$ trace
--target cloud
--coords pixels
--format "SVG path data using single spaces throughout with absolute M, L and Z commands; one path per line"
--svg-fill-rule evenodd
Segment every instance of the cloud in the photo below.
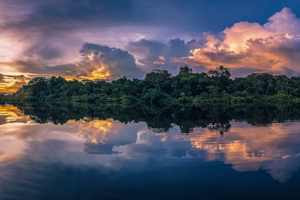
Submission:
M 58 1 L 46 0 L 42 1 L 36 0 L 30 0 L 26 1 L 18 0 L 13 0 L 9 1 L 4 1 L 0 3 L 4 14 L 8 14 L 11 18 L 2 21 L 3 27 L 27 30 L 33 30 L 52 31 L 54 27 L 56 30 L 83 29 L 90 27 L 100 27 L 131 26 L 157 26 L 177 27 L 179 26 L 188 28 L 191 23 L 199 20 L 188 18 L 188 13 L 191 17 L 191 13 L 187 12 L 193 10 L 193 14 L 199 14 L 198 10 L 202 3 L 195 1 L 189 1 L 189 4 L 182 0 L 176 1 L 163 1 L 165 2 L 146 0 L 142 1 L 136 0 L 125 0 L 121 1 L 117 0 L 66 0 Z M 11 12 L 5 12 L 5 10 L 9 10 Z
M 197 41 L 193 40 L 186 42 L 178 38 L 170 39 L 166 44 L 152 40 L 141 39 L 141 40 L 134 42 L 129 42 L 125 48 L 131 53 L 139 57 L 138 62 L 140 67 L 146 71 L 150 71 L 153 69 L 165 69 L 173 73 L 178 73 L 179 67 L 185 64 L 181 62 L 174 62 L 173 59 L 178 58 L 184 57 L 190 55 L 191 50 L 196 47 L 202 46 L 201 41 Z M 203 68 L 200 69 L 203 70 Z
M 32 47 L 29 49 L 27 49 L 27 55 L 31 57 L 37 56 L 38 57 L 47 60 L 51 60 L 63 56 L 63 52 L 58 48 L 52 47 L 48 45 L 44 46 L 38 47 Z
M 121 48 L 125 47 L 128 41 L 135 41 L 144 38 L 156 39 L 162 41 L 177 36 L 184 36 L 190 38 L 191 33 L 190 29 L 197 27 L 189 25 L 194 21 L 186 17 L 188 12 L 193 8 L 194 13 L 201 13 L 195 8 L 202 4 L 192 1 L 187 4 L 183 1 L 149 1 L 125 0 L 121 1 L 115 0 L 66 0 L 58 1 L 46 0 L 42 1 L 36 0 L 30 0 L 26 1 L 18 0 L 13 0 L 9 1 L 0 1 L 0 58 L 2 62 L 12 58 L 14 60 L 22 58 L 22 60 L 34 57 L 44 64 L 53 66 L 63 63 L 78 61 L 78 57 L 73 55 L 85 41 L 93 43 Z
M 293 14 L 291 9 L 286 7 L 282 9 L 282 11 L 276 13 L 268 19 L 269 22 L 263 25 L 264 28 L 273 32 L 286 33 L 290 35 L 296 35 L 300 33 L 300 20 L 295 16 L 297 15 Z
M 139 57 L 146 57 L 148 61 L 149 60 L 156 60 L 161 54 L 163 47 L 164 49 L 165 44 L 152 40 L 141 39 L 141 40 L 134 42 L 129 42 L 126 47 L 126 48 L 128 51 L 133 53 Z
M 191 56 L 173 59 L 176 61 L 192 65 L 200 65 L 210 69 L 214 68 L 221 65 L 234 69 L 251 69 L 254 71 L 261 71 L 277 73 L 286 73 L 291 75 L 294 70 L 296 73 L 300 73 L 299 64 L 300 60 L 299 56 L 300 50 L 300 20 L 293 14 L 291 10 L 287 8 L 283 8 L 283 10 L 275 14 L 269 18 L 267 23 L 263 25 L 257 23 L 243 22 L 236 23 L 231 27 L 226 29 L 222 32 L 223 36 L 220 40 L 215 35 L 207 34 L 206 37 L 206 42 L 203 47 L 197 48 L 190 50 Z
M 27 78 L 23 75 L 6 75 L 0 74 L 0 92 L 10 93 L 15 91 L 21 87 L 25 84 L 26 84 L 29 79 Z
M 116 0 L 86 0 L 82 1 L 74 0 L 67 0 L 57 1 L 47 0 L 43 1 L 33 0 L 26 1 L 18 0 L 0 2 L 0 28 L 1 32 L 0 35 L 4 42 L 14 43 L 18 44 L 19 49 L 13 49 L 9 56 L 38 56 L 42 59 L 45 59 L 46 64 L 51 65 L 60 63 L 64 60 L 73 61 L 77 58 L 72 56 L 70 52 L 75 48 L 79 48 L 82 43 L 86 41 L 103 45 L 114 46 L 121 48 L 130 40 L 137 40 L 146 36 L 158 35 L 168 35 L 164 31 L 169 32 L 168 28 L 170 23 L 166 19 L 172 19 L 178 22 L 177 8 L 172 7 L 172 2 L 164 3 L 147 1 L 127 0 L 120 1 Z M 161 7 L 172 8 L 174 12 L 170 12 L 166 17 L 166 10 Z M 11 48 L 12 45 L 7 45 Z M 0 43 L 2 47 L 1 38 Z M 152 37 L 158 38 L 157 36 Z M 159 25 L 164 24 L 164 26 Z
M 76 64 L 79 70 L 84 70 L 83 73 L 86 73 L 87 77 L 96 78 L 103 78 L 102 76 L 107 79 L 112 80 L 120 78 L 124 76 L 128 78 L 142 78 L 145 74 L 141 69 L 137 68 L 134 57 L 126 51 L 116 48 L 111 48 L 106 46 L 96 45 L 98 44 L 85 43 L 80 51 L 80 52 L 84 57 L 84 61 Z
M 5 83 L 6 81 L 4 79 L 4 75 L 2 74 L 0 74 L 0 83 Z
M 193 44 L 198 43 L 194 40 L 193 40 L 189 42 L 185 42 L 185 41 L 178 38 L 174 38 L 176 39 L 171 39 L 165 44 L 152 40 L 141 39 L 141 40 L 134 42 L 129 42 L 126 48 L 128 51 L 138 55 L 139 56 L 145 57 L 145 61 L 154 61 L 158 60 L 161 55 L 165 58 L 161 60 L 164 60 L 169 59 L 175 57 L 181 57 L 189 55 L 189 51 L 193 48 L 191 48 Z M 141 61 L 143 61 L 142 58 Z
M 23 19 L 15 22 L 5 23 L 6 27 L 26 28 L 41 29 L 50 29 L 54 27 L 61 29 L 74 28 L 82 28 L 87 23 L 91 24 L 94 23 L 98 23 L 98 26 L 111 26 L 133 20 L 139 13 L 141 18 L 135 18 L 135 21 L 139 21 L 143 20 L 145 15 L 137 9 L 133 9 L 136 2 L 129 0 L 120 1 L 116 0 L 108 0 L 94 1 L 96 0 L 86 1 L 70 0 L 56 1 L 46 0 L 42 2 L 37 0 L 33 0 L 26 2 L 18 0 L 3 4 L 7 6 L 18 3 L 20 8 L 27 7 L 30 9 L 28 13 L 22 13 Z
M 153 18 L 146 12 L 143 4 L 133 0 L 126 0 L 122 1 L 114 0 L 110 1 L 106 0 L 102 0 L 98 1 L 92 0 L 85 1 L 71 0 L 54 1 L 50 0 L 41 1 L 35 0 L 24 1 L 20 0 L 14 0 L 10 1 L 1 1 L 0 4 L 0 44 L 1 62 L 6 62 L 18 60 L 37 63 L 42 66 L 54 66 L 79 61 L 79 57 L 76 53 L 82 44 L 87 41 L 99 44 L 120 47 L 132 39 L 139 39 L 145 36 L 131 26 L 141 26 L 148 21 L 152 22 Z M 0 65 L 0 72 L 4 73 L 4 67 Z M 149 27 L 143 27 L 144 32 L 148 32 Z M 15 70 L 11 66 L 10 71 Z
M 1 85 L 6 91 L 14 91 L 26 83 L 28 79 L 39 76 L 47 77 L 56 76 L 62 76 L 68 79 L 88 79 L 93 80 L 98 79 L 113 80 L 118 79 L 124 76 L 131 79 L 134 78 L 143 78 L 146 73 L 136 66 L 134 57 L 126 51 L 118 48 L 112 48 L 96 44 L 89 43 L 85 43 L 82 47 L 79 53 L 83 56 L 81 61 L 60 65 L 50 66 L 44 65 L 44 63 L 37 59 L 16 60 L 12 62 L 2 62 L 1 64 L 9 66 L 13 68 L 18 72 L 25 75 L 14 76 L 6 75 L 1 75 L 0 80 L 4 81 L 5 76 L 9 83 Z M 46 50 L 45 53 L 46 56 L 53 56 L 51 48 L 50 51 Z

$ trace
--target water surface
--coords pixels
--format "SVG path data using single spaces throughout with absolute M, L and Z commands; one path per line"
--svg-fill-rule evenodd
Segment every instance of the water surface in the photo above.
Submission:
M 136 112 L 129 109 L 118 113 L 88 108 L 46 108 L 16 107 L 7 105 L 0 108 L 0 199 L 222 199 L 298 199 L 300 193 L 298 187 L 300 183 L 300 115 L 296 106 L 282 108 L 278 107 L 225 108 L 172 108 L 159 111 L 141 109 Z

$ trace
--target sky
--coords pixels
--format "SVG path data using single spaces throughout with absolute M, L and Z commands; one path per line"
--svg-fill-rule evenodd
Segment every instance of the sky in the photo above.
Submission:
M 295 0 L 255 0 L 249 1 L 191 0 L 60 0 L 0 0 L 0 92 L 13 92 L 34 77 L 41 77 L 62 76 L 69 80 L 75 79 L 82 80 L 86 79 L 93 80 L 97 79 L 114 80 L 124 76 L 131 78 L 144 78 L 146 73 L 154 69 L 169 70 L 174 76 L 178 73 L 180 66 L 189 66 L 195 72 L 204 72 L 222 65 L 230 69 L 233 77 L 242 77 L 254 72 L 265 72 L 290 76 L 298 76 L 300 72 L 298 65 L 300 58 L 300 2 Z

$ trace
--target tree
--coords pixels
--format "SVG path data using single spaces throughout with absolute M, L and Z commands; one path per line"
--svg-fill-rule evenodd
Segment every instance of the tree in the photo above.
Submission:
M 170 93 L 171 91 L 172 85 L 172 81 L 171 79 L 172 75 L 166 70 L 159 70 L 155 69 L 151 72 L 146 74 L 145 81 L 150 87 L 154 87 L 155 88 L 159 91 L 161 92 Z
M 214 70 L 209 70 L 207 74 L 212 77 L 215 78 L 221 78 L 219 77 L 226 78 L 230 78 L 231 76 L 230 70 L 227 68 L 223 68 L 225 67 L 222 66 L 218 67 Z
M 228 86 L 230 85 L 231 79 L 230 80 L 231 75 L 230 70 L 227 68 L 223 68 L 225 67 L 221 66 L 219 67 L 218 67 L 214 70 L 209 70 L 207 74 L 211 77 L 213 81 L 215 86 L 217 86 L 222 90 L 218 92 L 222 92 L 224 90 L 229 90 Z
M 185 67 L 180 67 L 180 70 L 178 76 L 189 76 L 193 74 L 192 68 L 191 70 L 188 66 L 183 66 Z

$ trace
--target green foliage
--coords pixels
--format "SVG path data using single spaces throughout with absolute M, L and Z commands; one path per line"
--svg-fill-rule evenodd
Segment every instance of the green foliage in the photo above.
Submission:
M 170 95 L 167 94 L 157 90 L 158 89 L 150 88 L 142 97 L 142 101 L 145 102 L 149 102 L 150 104 L 159 105 L 166 105 L 170 103 L 171 103 L 172 99 Z
M 154 70 L 151 72 L 146 74 L 145 81 L 146 87 L 155 88 L 157 91 L 166 93 L 170 93 L 170 92 L 172 88 L 172 80 L 171 78 L 172 76 L 168 71 L 164 70 Z
M 169 105 L 197 104 L 198 105 L 204 102 L 217 103 L 225 103 L 238 104 L 242 103 L 273 102 L 285 103 L 294 102 L 299 102 L 300 94 L 300 77 L 288 77 L 284 75 L 274 75 L 267 73 L 253 73 L 243 78 L 239 78 L 231 79 L 230 70 L 222 66 L 204 73 L 193 73 L 192 69 L 186 66 L 180 68 L 178 75 L 172 76 L 167 70 L 154 70 L 146 74 L 145 79 L 141 80 L 135 79 L 131 80 L 124 77 L 111 82 L 101 81 L 89 81 L 81 82 L 77 80 L 72 80 L 68 81 L 61 77 L 52 77 L 48 79 L 41 77 L 34 78 L 16 92 L 16 93 L 9 95 L 0 94 L 0 103 L 11 102 L 47 102 L 59 104 L 68 103 L 86 103 L 104 106 L 107 105 L 120 105 L 127 107 L 134 104 L 153 105 L 163 107 Z

